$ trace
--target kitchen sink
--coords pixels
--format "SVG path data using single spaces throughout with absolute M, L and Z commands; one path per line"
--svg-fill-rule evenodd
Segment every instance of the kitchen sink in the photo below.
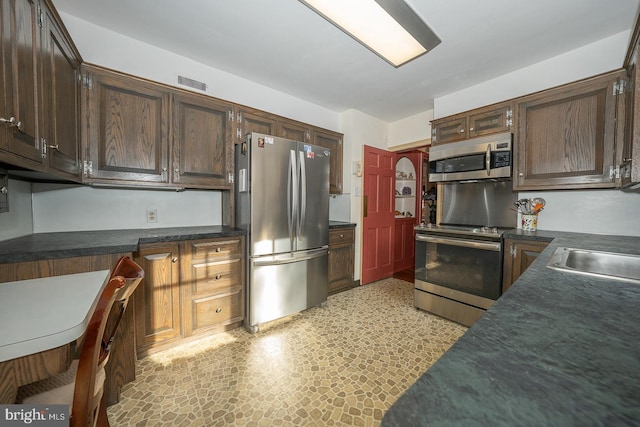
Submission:
M 560 247 L 555 250 L 546 267 L 563 271 L 581 274 L 604 277 L 636 283 L 640 284 L 640 256 L 627 254 Z

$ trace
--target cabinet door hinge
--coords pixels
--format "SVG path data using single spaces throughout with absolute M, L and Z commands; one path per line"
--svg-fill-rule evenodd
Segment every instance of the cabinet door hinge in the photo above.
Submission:
M 310 141 L 311 138 L 310 133 L 309 131 L 306 131 L 305 135 L 306 141 Z
M 509 249 L 511 257 L 516 259 L 517 251 L 515 247 L 516 246 L 510 246 L 510 249 Z
M 622 79 L 621 79 L 614 83 L 613 88 L 613 95 L 616 96 L 625 92 L 627 85 L 627 81 Z
M 37 17 L 38 23 L 38 25 L 42 31 L 43 27 L 44 29 L 44 14 L 41 7 L 39 5 L 38 8 L 38 19 Z
M 228 115 L 228 119 L 231 123 L 234 119 L 234 114 L 233 110 L 229 110 Z
M 239 139 L 243 138 L 242 137 L 242 132 L 241 128 L 237 128 L 236 133 L 236 137 Z
M 82 85 L 89 89 L 92 89 L 92 78 L 90 74 L 85 73 L 85 74 L 82 75 Z
M 431 140 L 432 138 L 432 142 L 436 142 L 436 135 L 437 133 L 436 128 L 432 128 L 431 135 L 432 135 Z
M 237 118 L 238 124 L 241 124 L 242 122 L 242 113 L 240 112 L 237 113 Z
M 511 128 L 513 124 L 513 120 L 510 118 L 509 117 L 506 121 L 506 126 L 507 128 Z
M 233 184 L 234 182 L 234 174 L 230 172 L 228 174 L 228 182 L 229 184 Z
M 91 176 L 92 174 L 92 161 L 86 161 L 86 159 L 83 163 L 83 171 L 85 175 Z

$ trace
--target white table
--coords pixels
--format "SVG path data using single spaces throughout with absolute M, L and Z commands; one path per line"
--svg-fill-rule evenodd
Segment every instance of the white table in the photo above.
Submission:
M 98 271 L 11 282 L 0 283 L 0 362 L 55 348 L 73 342 L 84 334 L 102 291 L 106 286 L 109 270 Z
M 110 270 L 92 272 L 0 283 L 0 403 L 13 403 L 17 387 L 64 371 L 68 365 L 70 344 L 79 339 L 85 332 L 103 289 L 108 281 Z

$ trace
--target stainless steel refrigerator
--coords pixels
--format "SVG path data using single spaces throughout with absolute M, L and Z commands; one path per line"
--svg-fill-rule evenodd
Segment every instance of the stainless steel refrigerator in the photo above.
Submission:
M 328 243 L 329 175 L 330 150 L 317 146 L 258 133 L 247 134 L 245 142 L 236 146 L 235 158 L 236 184 L 235 188 L 236 204 L 235 218 L 237 226 L 247 230 L 247 274 L 245 327 L 252 333 L 257 331 L 260 324 L 296 313 L 308 308 L 326 303 L 328 290 Z

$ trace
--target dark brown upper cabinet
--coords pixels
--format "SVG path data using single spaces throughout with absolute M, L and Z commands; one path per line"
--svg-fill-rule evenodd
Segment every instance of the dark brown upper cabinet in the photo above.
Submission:
M 81 57 L 50 2 L 33 0 L 5 0 L 0 6 L 2 25 L 1 37 L 2 43 L 2 92 L 4 96 L 0 102 L 0 160 L 10 164 L 40 172 L 46 172 L 74 181 L 80 181 L 79 146 L 80 139 L 79 118 L 80 96 L 79 71 Z
M 292 120 L 280 119 L 277 124 L 277 136 L 278 136 L 292 140 L 303 142 L 310 142 L 311 139 L 312 127 L 306 124 L 298 122 Z
M 182 185 L 190 187 L 229 188 L 229 176 L 233 170 L 233 151 L 230 143 L 233 123 L 230 119 L 233 109 L 232 105 L 212 98 L 196 94 L 184 93 L 173 93 L 173 117 L 174 121 L 173 132 L 173 182 Z
M 258 110 L 242 106 L 237 106 L 235 114 L 236 128 L 235 143 L 239 143 L 244 142 L 248 133 L 255 132 L 271 135 L 276 135 L 277 118 L 274 115 Z
M 611 188 L 619 186 L 619 179 L 616 175 L 615 161 L 617 144 L 623 144 L 624 135 L 620 132 L 625 127 L 616 123 L 617 116 L 623 121 L 625 100 L 622 88 L 627 73 L 621 70 L 518 98 L 517 106 L 518 123 L 515 138 L 514 190 L 598 188 Z
M 86 144 L 88 150 L 85 165 L 85 181 L 99 184 L 159 186 L 181 188 L 230 189 L 233 171 L 232 133 L 233 129 L 233 104 L 200 94 L 171 88 L 165 85 L 128 75 L 91 66 L 84 66 L 85 86 L 88 107 L 86 113 L 88 136 Z
M 42 52 L 42 97 L 43 113 L 42 142 L 50 171 L 75 181 L 81 180 L 80 149 L 80 96 L 81 92 L 80 71 L 81 60 L 75 46 L 71 43 L 70 38 L 58 21 L 55 11 L 49 8 L 44 9 L 44 40 Z
M 36 0 L 2 0 L 0 7 L 2 26 L 2 55 L 3 97 L 0 101 L 0 128 L 2 132 L 0 138 L 0 159 L 15 165 L 40 170 L 44 167 L 39 131 L 41 108 L 39 104 L 39 90 L 41 83 L 41 75 L 39 59 L 41 40 L 41 27 L 42 23 L 40 3 Z
M 436 145 L 458 141 L 490 134 L 503 132 L 511 130 L 513 125 L 513 109 L 511 101 L 506 103 L 495 104 L 451 116 L 449 116 L 432 121 L 432 144 Z
M 343 191 L 343 148 L 342 144 L 343 136 L 341 133 L 334 132 L 318 128 L 314 128 L 312 134 L 312 144 L 326 148 L 330 150 L 330 184 L 329 189 L 331 194 L 341 194 Z
M 166 184 L 170 181 L 169 160 L 169 148 L 170 96 L 163 86 L 152 82 L 100 68 L 83 65 L 83 73 L 86 105 L 84 117 L 86 121 L 87 139 L 85 143 L 87 151 L 84 164 L 84 181 L 89 183 L 126 184 L 146 183 Z

